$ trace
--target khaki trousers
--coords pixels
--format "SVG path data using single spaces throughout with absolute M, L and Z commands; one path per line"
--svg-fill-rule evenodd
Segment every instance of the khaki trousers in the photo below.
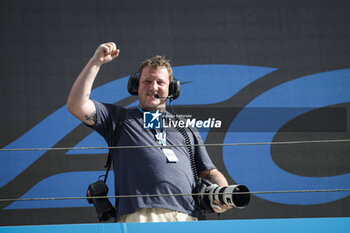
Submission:
M 129 223 L 132 222 L 166 222 L 187 221 L 197 221 L 198 219 L 187 214 L 177 211 L 167 209 L 159 208 L 138 208 L 137 211 L 131 214 L 124 215 L 119 218 L 117 222 Z

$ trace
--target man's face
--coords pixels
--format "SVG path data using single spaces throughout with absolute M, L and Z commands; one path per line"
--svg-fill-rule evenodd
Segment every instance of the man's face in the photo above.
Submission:
M 156 93 L 157 94 L 162 97 L 167 97 L 169 89 L 169 73 L 165 67 L 160 67 L 155 69 L 149 66 L 144 67 L 139 80 L 138 94 L 139 98 L 140 106 L 143 110 L 150 111 L 154 111 L 158 110 L 160 111 L 164 111 L 166 106 L 166 98 L 158 98 L 160 99 L 155 98 Z

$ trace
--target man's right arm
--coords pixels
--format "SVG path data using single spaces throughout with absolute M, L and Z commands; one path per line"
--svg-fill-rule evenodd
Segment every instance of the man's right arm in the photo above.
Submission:
M 97 48 L 93 56 L 81 72 L 75 81 L 73 85 L 67 101 L 67 108 L 75 117 L 89 125 L 94 125 L 96 122 L 96 109 L 94 104 L 90 98 L 90 94 L 92 89 L 93 83 L 102 65 L 109 62 L 119 55 L 120 50 L 116 47 L 115 43 L 111 42 L 102 44 Z

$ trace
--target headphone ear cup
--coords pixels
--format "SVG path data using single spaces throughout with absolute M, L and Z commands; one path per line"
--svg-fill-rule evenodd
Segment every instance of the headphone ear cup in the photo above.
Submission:
M 127 88 L 129 93 L 132 95 L 138 95 L 139 78 L 139 73 L 137 72 L 133 74 L 129 77 L 128 84 Z
M 173 81 L 170 83 L 169 88 L 169 96 L 171 100 L 174 100 L 178 98 L 180 94 L 181 84 L 180 86 L 180 81 L 178 79 L 174 78 L 173 77 Z

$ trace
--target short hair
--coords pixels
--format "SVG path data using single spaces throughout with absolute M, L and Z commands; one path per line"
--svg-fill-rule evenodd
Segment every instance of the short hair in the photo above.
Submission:
M 170 61 L 168 60 L 163 56 L 161 56 L 157 55 L 157 56 L 147 59 L 142 62 L 138 71 L 139 73 L 139 77 L 140 79 L 144 67 L 149 66 L 155 69 L 161 68 L 162 67 L 166 68 L 169 74 L 169 81 L 172 82 L 173 78 L 173 71 L 170 64 Z

